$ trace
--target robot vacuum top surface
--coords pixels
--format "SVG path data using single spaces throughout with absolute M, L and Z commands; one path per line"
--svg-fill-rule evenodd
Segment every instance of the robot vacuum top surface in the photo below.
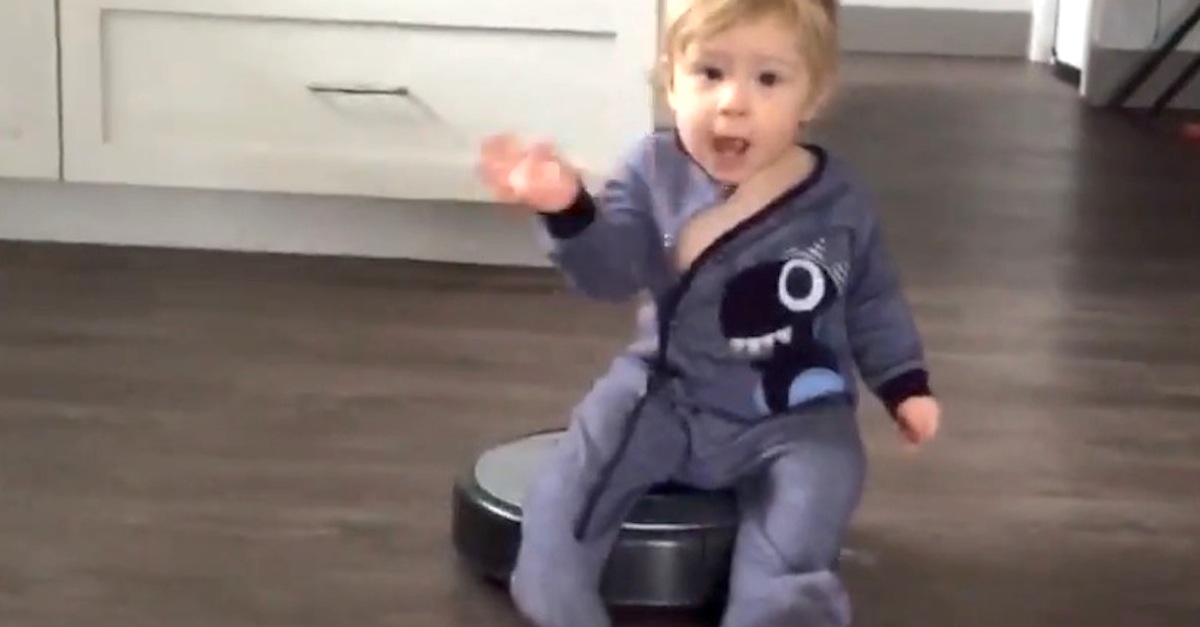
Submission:
M 551 431 L 531 434 L 502 443 L 486 451 L 476 460 L 473 470 L 474 482 L 495 511 L 511 518 L 519 518 L 520 504 L 530 483 L 545 463 L 563 432 Z M 626 524 L 630 528 L 652 529 L 669 527 L 673 529 L 692 528 L 726 528 L 737 524 L 737 508 L 731 493 L 726 491 L 709 492 L 694 490 L 681 486 L 664 485 L 653 489 L 639 501 Z
M 506 442 L 489 450 L 479 457 L 475 465 L 475 480 L 481 489 L 502 502 L 510 504 L 520 503 L 528 485 L 551 451 L 561 432 L 548 432 L 534 434 Z

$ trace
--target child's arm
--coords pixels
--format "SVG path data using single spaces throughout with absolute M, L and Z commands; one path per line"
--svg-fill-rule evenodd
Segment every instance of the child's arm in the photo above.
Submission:
M 913 397 L 932 396 L 922 341 L 909 305 L 902 291 L 898 275 L 885 245 L 883 234 L 873 209 L 868 207 L 860 227 L 855 230 L 855 244 L 846 305 L 848 332 L 857 366 L 864 381 L 895 417 L 898 405 Z
M 658 229 L 651 212 L 651 197 L 644 166 L 651 148 L 647 143 L 642 143 L 620 163 L 617 172 L 594 194 L 580 182 L 578 193 L 569 207 L 556 213 L 544 212 L 539 214 L 543 226 L 542 238 L 551 259 L 575 289 L 594 298 L 618 301 L 630 298 L 646 286 L 645 270 L 652 261 L 651 255 L 658 253 Z

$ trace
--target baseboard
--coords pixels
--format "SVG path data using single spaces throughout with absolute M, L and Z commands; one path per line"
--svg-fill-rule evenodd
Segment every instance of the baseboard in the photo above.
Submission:
M 1141 51 L 1121 49 L 1093 48 L 1089 54 L 1089 61 L 1085 78 L 1083 96 L 1088 104 L 1104 106 L 1119 84 L 1129 76 L 1131 71 L 1141 60 L 1145 53 Z M 1135 109 L 1147 108 L 1200 52 L 1192 51 L 1182 51 L 1170 55 L 1129 100 L 1125 107 Z M 1169 108 L 1177 110 L 1200 110 L 1200 76 L 1175 97 Z
M 1030 11 L 988 11 L 951 9 L 903 8 L 843 5 L 841 14 L 843 49 L 847 52 L 858 52 L 973 57 L 1025 58 L 1028 54 L 1032 15 Z
M 1052 75 L 1061 81 L 1077 89 L 1080 87 L 1082 80 L 1082 73 L 1080 69 L 1071 65 L 1055 60 L 1050 63 Z
M 0 240 L 120 245 L 234 251 L 393 258 L 514 266 L 544 266 L 547 262 L 535 242 L 533 225 L 526 218 L 490 205 L 458 203 L 409 202 L 383 199 L 173 189 L 130 186 L 0 180 Z

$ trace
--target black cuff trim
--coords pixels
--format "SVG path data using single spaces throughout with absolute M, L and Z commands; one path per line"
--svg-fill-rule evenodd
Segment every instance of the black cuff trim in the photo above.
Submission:
M 894 416 L 899 405 L 910 398 L 921 396 L 933 396 L 929 383 L 929 373 L 924 369 L 913 369 L 900 374 L 884 382 L 876 391 L 890 414 Z
M 556 239 L 569 239 L 578 235 L 591 225 L 596 216 L 597 208 L 593 199 L 586 189 L 581 185 L 577 195 L 570 205 L 562 211 L 553 213 L 547 212 L 539 214 L 550 235 Z

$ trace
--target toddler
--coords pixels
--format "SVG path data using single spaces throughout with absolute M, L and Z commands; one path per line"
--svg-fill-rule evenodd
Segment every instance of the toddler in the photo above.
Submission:
M 509 135 L 489 138 L 482 147 L 481 172 L 500 200 L 532 208 L 553 261 L 578 292 L 613 301 L 646 294 L 637 337 L 579 402 L 548 466 L 539 471 L 523 502 L 522 541 L 510 587 L 516 606 L 537 627 L 606 627 L 611 623 L 599 593 L 601 575 L 618 530 L 636 500 L 652 486 L 667 482 L 736 491 L 740 514 L 724 627 L 843 627 L 851 622 L 850 604 L 835 567 L 844 534 L 862 493 L 866 463 L 856 417 L 858 376 L 884 404 L 910 442 L 919 443 L 935 435 L 940 410 L 930 390 L 921 339 L 889 258 L 872 201 L 849 167 L 827 149 L 803 140 L 801 134 L 832 92 L 838 47 L 836 0 L 668 0 L 663 52 L 665 92 L 676 123 L 672 130 L 652 133 L 632 147 L 614 175 L 594 194 L 585 188 L 578 173 L 547 144 L 525 146 Z

